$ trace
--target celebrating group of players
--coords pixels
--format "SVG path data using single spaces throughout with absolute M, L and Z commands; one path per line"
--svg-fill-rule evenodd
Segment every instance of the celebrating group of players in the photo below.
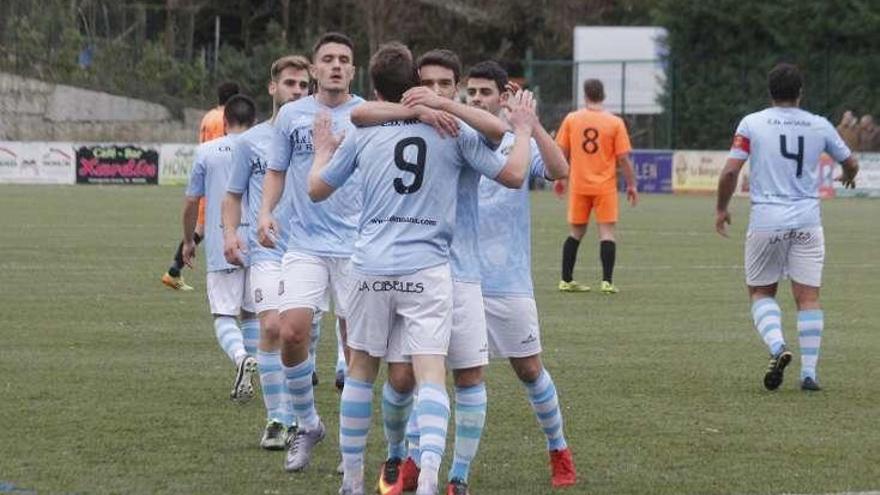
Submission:
M 486 418 L 487 395 L 483 375 L 490 355 L 508 359 L 523 387 L 547 442 L 553 487 L 574 485 L 576 469 L 566 440 L 556 386 L 541 360 L 541 339 L 531 277 L 529 178 L 564 179 L 579 155 L 598 155 L 610 166 L 594 171 L 573 170 L 569 204 L 570 235 L 563 247 L 562 292 L 588 291 L 571 278 L 577 250 L 592 209 L 600 226 L 603 293 L 618 292 L 611 282 L 615 255 L 614 226 L 617 220 L 616 167 L 623 169 L 630 203 L 638 201 L 625 127 L 620 119 L 602 110 L 602 84 L 592 79 L 585 86 L 591 125 L 577 112 L 568 115 L 555 141 L 537 120 L 533 95 L 511 83 L 501 65 L 489 60 L 470 67 L 465 82 L 467 105 L 456 101 L 462 75 L 460 59 L 449 50 L 431 50 L 416 59 L 402 43 L 388 43 L 373 54 L 368 67 L 376 101 L 368 102 L 348 92 L 355 71 L 352 40 L 340 33 L 326 33 L 315 42 L 311 61 L 295 55 L 273 62 L 268 90 L 273 99 L 272 119 L 254 126 L 256 109 L 252 100 L 240 94 L 229 98 L 223 110 L 226 135 L 199 146 L 186 194 L 182 260 L 191 266 L 195 250 L 199 198 L 206 198 L 204 231 L 208 295 L 218 342 L 237 368 L 231 398 L 244 401 L 254 396 L 253 380 L 259 377 L 268 417 L 261 444 L 266 449 L 288 449 L 283 468 L 292 472 L 304 470 L 326 431 L 314 401 L 314 348 L 322 314 L 332 307 L 337 319 L 340 402 L 339 435 L 343 494 L 365 494 L 364 453 L 373 410 L 373 391 L 381 360 L 387 364 L 387 380 L 381 388 L 381 408 L 387 452 L 377 487 L 380 494 L 437 494 L 451 408 L 454 413 L 454 450 L 445 493 L 468 494 L 469 468 L 477 452 Z M 730 194 L 740 166 L 753 153 L 752 197 L 770 205 L 753 213 L 753 228 L 746 245 L 747 281 L 752 293 L 755 324 L 772 353 L 764 385 L 775 390 L 791 357 L 782 340 L 775 285 L 785 273 L 793 275 L 799 307 L 798 326 L 809 347 L 802 386 L 814 390 L 822 314 L 818 307 L 818 287 L 824 248 L 814 187 L 813 155 L 825 150 L 844 163 L 849 184 L 858 170 L 848 153 L 811 114 L 782 111 L 742 122 L 719 193 L 718 230 L 723 234 Z M 790 182 L 775 155 L 760 163 L 773 144 L 762 143 L 762 126 L 791 128 L 823 139 L 783 138 L 778 153 L 797 164 L 797 180 L 803 175 L 804 153 L 808 154 L 807 184 L 784 197 L 801 205 L 793 211 L 776 190 Z M 451 402 L 445 385 L 447 369 L 452 371 L 455 391 Z
M 405 46 L 395 43 L 382 46 L 371 58 L 369 70 L 377 101 L 368 102 L 348 92 L 354 72 L 352 40 L 341 33 L 326 33 L 315 42 L 311 63 L 297 56 L 283 57 L 271 66 L 269 88 L 274 104 L 272 120 L 254 126 L 256 107 L 245 95 L 232 96 L 224 106 L 226 136 L 200 145 L 185 195 L 183 261 L 192 265 L 199 198 L 206 197 L 205 246 L 209 299 L 218 341 L 237 368 L 231 398 L 244 401 L 254 395 L 252 381 L 258 374 L 269 419 L 260 444 L 268 449 L 287 449 L 284 466 L 291 473 L 305 469 L 326 431 L 313 399 L 314 358 L 309 351 L 321 312 L 334 308 L 347 367 L 341 395 L 339 433 L 343 478 L 340 494 L 364 494 L 364 450 L 372 414 L 373 387 L 381 360 L 388 364 L 387 382 L 382 386 L 381 410 L 388 450 L 378 485 L 379 493 L 437 494 L 450 414 L 454 410 L 454 453 L 445 493 L 468 494 L 468 477 L 486 419 L 487 396 L 482 373 L 490 355 L 507 358 L 521 381 L 547 440 L 553 487 L 570 486 L 577 480 L 574 463 L 563 433 L 563 422 L 554 382 L 540 360 L 541 344 L 530 270 L 529 177 L 556 179 L 568 176 L 566 157 L 537 119 L 533 95 L 509 83 L 506 72 L 492 60 L 474 65 L 467 74 L 467 106 L 456 101 L 462 71 L 458 57 L 449 50 L 431 50 L 416 60 Z M 452 409 L 445 385 L 447 368 L 452 370 L 455 384 Z

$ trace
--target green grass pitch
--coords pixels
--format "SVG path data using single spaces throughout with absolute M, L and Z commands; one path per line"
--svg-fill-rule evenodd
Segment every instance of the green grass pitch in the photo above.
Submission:
M 616 277 L 620 295 L 557 293 L 561 247 L 566 232 L 563 203 L 545 192 L 533 195 L 533 266 L 546 362 L 560 393 L 568 441 L 574 452 L 581 482 L 569 494 L 734 494 L 823 493 L 880 489 L 880 332 L 878 202 L 836 199 L 823 204 L 827 249 L 823 294 L 827 325 L 818 372 L 825 391 L 810 396 L 797 389 L 798 358 L 793 306 L 787 282 L 781 289 L 785 334 L 797 356 L 780 391 L 770 394 L 760 385 L 767 354 L 750 322 L 741 266 L 747 200 L 734 200 L 732 239 L 721 239 L 713 231 L 713 197 L 646 196 L 635 210 L 622 205 Z M 340 479 L 333 473 L 337 462 L 338 397 L 333 388 L 334 337 L 328 320 L 320 346 L 317 402 L 329 432 L 307 472 L 295 476 L 282 472 L 282 453 L 261 451 L 257 445 L 265 417 L 260 399 L 239 407 L 226 399 L 234 370 L 216 343 L 207 309 L 203 265 L 185 274 L 197 291 L 177 294 L 158 283 L 179 237 L 181 188 L 4 186 L 0 193 L 0 486 L 45 494 L 336 494 Z M 545 494 L 551 491 L 544 441 L 521 388 L 506 362 L 494 362 L 488 373 L 489 407 L 487 428 L 470 478 L 473 494 Z M 597 286 L 599 278 L 598 243 L 592 229 L 581 246 L 576 279 Z M 367 451 L 368 479 L 374 479 L 383 456 L 381 429 L 376 412 Z

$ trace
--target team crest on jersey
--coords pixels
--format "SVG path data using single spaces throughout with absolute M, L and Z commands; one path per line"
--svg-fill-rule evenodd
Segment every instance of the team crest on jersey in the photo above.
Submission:
M 263 300 L 263 296 L 262 291 L 260 288 L 256 288 L 258 289 L 255 289 L 255 302 L 260 304 Z
M 510 146 L 506 146 L 500 149 L 500 153 L 504 156 L 509 156 L 513 148 L 513 145 L 508 145 Z
M 278 295 L 280 296 L 284 294 L 284 282 L 282 279 L 279 283 Z

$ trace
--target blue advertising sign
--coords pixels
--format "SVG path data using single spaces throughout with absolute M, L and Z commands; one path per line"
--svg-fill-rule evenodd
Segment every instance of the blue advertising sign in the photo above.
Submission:
M 666 150 L 634 150 L 631 155 L 633 162 L 639 193 L 672 193 L 673 152 Z M 625 191 L 625 183 L 622 174 L 618 174 L 620 191 Z

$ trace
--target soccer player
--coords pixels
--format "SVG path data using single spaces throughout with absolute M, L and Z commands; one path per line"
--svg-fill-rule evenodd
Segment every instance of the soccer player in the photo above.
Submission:
M 514 371 L 526 389 L 529 402 L 546 437 L 551 469 L 551 484 L 555 488 L 573 485 L 576 481 L 575 466 L 563 432 L 563 419 L 554 381 L 542 364 L 540 332 L 531 276 L 530 198 L 527 180 L 520 189 L 506 189 L 491 181 L 481 181 L 479 189 L 479 255 L 490 355 L 508 359 Z M 474 65 L 467 74 L 467 103 L 500 116 L 509 85 L 507 72 L 496 62 L 486 61 Z M 530 177 L 557 180 L 567 176 L 570 167 L 558 146 L 533 114 Z M 507 133 L 497 151 L 502 157 L 510 152 L 514 135 Z
M 264 248 L 257 242 L 257 221 L 262 195 L 262 184 L 266 171 L 269 150 L 274 133 L 272 125 L 280 107 L 287 102 L 295 101 L 307 95 L 310 81 L 308 60 L 300 56 L 284 56 L 271 65 L 268 92 L 273 98 L 272 118 L 249 129 L 238 137 L 234 154 L 234 167 L 227 187 L 226 198 L 223 205 L 224 255 L 229 263 L 240 266 L 250 264 L 249 276 L 253 299 L 260 322 L 259 329 L 243 327 L 245 347 L 250 355 L 256 355 L 263 397 L 267 413 L 267 423 L 260 442 L 261 447 L 268 450 L 282 450 L 294 428 L 292 404 L 286 385 L 281 363 L 278 307 L 281 260 L 286 246 L 282 231 L 275 249 Z M 241 221 L 242 196 L 246 197 L 248 234 L 246 243 L 240 240 L 237 227 Z M 282 221 L 287 220 L 289 205 L 283 199 L 275 211 L 275 217 Z M 320 313 L 316 312 L 314 327 L 320 328 Z
M 203 143 L 224 136 L 226 132 L 224 121 L 224 105 L 229 99 L 240 91 L 238 84 L 234 82 L 223 82 L 217 87 L 218 106 L 206 113 L 201 122 L 199 134 L 199 142 Z M 182 255 L 183 241 L 178 247 L 171 265 L 161 279 L 162 283 L 168 287 L 177 290 L 190 291 L 194 289 L 183 281 L 181 271 L 184 265 Z M 205 213 L 205 203 L 204 199 L 199 202 L 197 223 L 194 240 L 197 245 L 201 242 L 204 233 Z
M 628 200 L 633 207 L 638 203 L 638 193 L 632 162 L 629 155 L 631 148 L 629 137 L 622 119 L 604 110 L 602 103 L 605 98 L 604 87 L 601 81 L 587 78 L 583 87 L 586 99 L 586 108 L 567 114 L 556 135 L 556 141 L 570 163 L 570 185 L 568 211 L 570 234 L 563 243 L 562 275 L 558 290 L 566 292 L 587 292 L 590 288 L 573 280 L 573 273 L 579 244 L 586 231 L 591 212 L 594 211 L 600 240 L 600 258 L 602 265 L 602 281 L 600 289 L 602 293 L 611 294 L 617 293 L 618 289 L 612 282 L 616 253 L 615 228 L 618 218 L 617 169 L 621 168 L 626 182 Z
M 854 187 L 859 164 L 833 126 L 826 119 L 799 108 L 803 78 L 797 66 L 783 63 L 773 67 L 768 76 L 768 87 L 772 106 L 743 118 L 737 127 L 729 157 L 719 179 L 715 222 L 718 233 L 726 237 L 731 218 L 728 208 L 741 169 L 746 161 L 750 162 L 750 188 L 751 210 L 745 245 L 745 272 L 754 325 L 770 352 L 770 361 L 763 380 L 765 388 L 775 391 L 782 383 L 784 370 L 793 357 L 784 340 L 781 310 L 775 298 L 780 279 L 789 276 L 797 310 L 797 325 L 801 356 L 801 389 L 807 391 L 820 391 L 816 370 L 824 324 L 824 315 L 818 300 L 824 260 L 824 237 L 820 215 L 820 155 L 825 152 L 842 164 L 843 173 L 839 180 L 848 188 Z
M 486 414 L 486 392 L 483 380 L 483 368 L 488 362 L 488 345 L 480 281 L 478 238 L 478 189 L 480 174 L 473 169 L 463 168 L 459 176 L 455 225 L 450 249 L 453 284 L 453 320 L 446 364 L 452 370 L 455 383 L 455 422 L 456 426 L 455 461 L 449 475 L 448 491 L 467 490 L 466 483 L 471 458 L 475 456 Z M 416 63 L 421 87 L 408 91 L 402 99 L 413 107 L 431 107 L 454 114 L 485 135 L 494 143 L 500 142 L 508 126 L 500 119 L 483 110 L 462 105 L 454 101 L 461 75 L 461 65 L 458 57 L 453 51 L 438 49 L 424 53 Z M 399 489 L 414 489 L 419 475 L 419 431 L 412 413 L 407 431 L 410 453 L 402 464 L 404 445 L 392 443 L 379 483 L 380 493 L 394 493 Z M 383 391 L 383 409 L 391 411 L 395 394 L 408 394 L 412 387 L 410 359 L 402 351 L 402 343 L 397 339 L 391 339 L 385 359 L 389 364 L 389 382 Z M 369 109 L 383 110 L 390 115 L 396 108 L 396 116 L 401 120 L 420 116 L 422 111 L 388 103 L 366 103 L 353 112 L 352 119 L 356 124 L 363 114 L 380 114 Z M 367 119 L 373 123 L 384 123 L 371 119 Z
M 456 222 L 459 175 L 467 167 L 511 187 L 519 187 L 524 179 L 531 122 L 527 114 L 528 96 L 519 95 L 517 108 L 512 115 L 517 138 L 510 158 L 504 163 L 474 130 L 464 126 L 456 139 L 443 139 L 434 129 L 416 120 L 396 121 L 350 132 L 339 146 L 339 138 L 332 136 L 327 125 L 315 122 L 316 159 L 310 178 L 310 196 L 318 201 L 328 195 L 358 169 L 361 175 L 364 206 L 353 260 L 355 281 L 350 302 L 352 326 L 348 342 L 351 354 L 349 376 L 342 394 L 340 437 L 345 472 L 341 494 L 364 494 L 363 452 L 370 421 L 373 382 L 378 372 L 379 359 L 389 353 L 392 340 L 403 343 L 401 353 L 411 359 L 419 399 L 415 410 L 421 430 L 420 446 L 422 467 L 418 482 L 417 495 L 437 494 L 438 472 L 444 450 L 450 403 L 445 388 L 445 361 L 453 316 L 453 288 L 449 249 Z M 412 57 L 407 48 L 396 43 L 383 46 L 371 59 L 370 72 L 377 98 L 397 103 L 405 91 L 415 84 Z M 389 390 L 387 383 L 383 392 L 383 415 L 389 448 L 402 449 L 408 409 L 412 406 L 412 394 Z M 339 148 L 329 165 L 325 166 L 337 144 Z M 382 493 L 400 493 L 399 484 L 396 490 Z
M 308 174 L 314 155 L 312 132 L 315 115 L 320 111 L 329 111 L 337 131 L 351 127 L 349 114 L 363 100 L 349 93 L 349 86 L 354 75 L 353 42 L 342 33 L 326 33 L 319 38 L 313 48 L 311 72 L 318 88 L 315 94 L 283 106 L 275 122 L 275 135 L 271 147 L 267 174 L 264 180 L 258 236 L 262 246 L 273 247 L 280 231 L 273 212 L 285 188 L 289 187 L 290 218 L 286 252 L 283 257 L 279 307 L 281 324 L 281 357 L 287 385 L 292 398 L 298 429 L 289 443 L 284 468 L 295 473 L 308 467 L 313 447 L 324 438 L 325 428 L 315 407 L 312 379 L 314 364 L 309 357 L 310 332 L 315 311 L 327 309 L 327 294 L 331 292 L 343 339 L 345 335 L 346 300 L 349 284 L 350 258 L 354 249 L 360 206 L 356 180 L 346 187 L 343 193 L 322 204 L 313 204 L 307 196 Z
M 240 316 L 242 327 L 258 328 L 258 322 L 253 312 L 254 308 L 247 289 L 247 271 L 242 267 L 229 264 L 224 257 L 223 230 L 221 216 L 221 207 L 232 168 L 236 135 L 245 131 L 254 124 L 256 107 L 251 99 L 241 94 L 230 98 L 223 111 L 228 135 L 198 146 L 187 189 L 183 217 L 183 240 L 182 258 L 186 265 L 192 267 L 196 247 L 194 239 L 200 197 L 206 198 L 205 248 L 207 273 L 207 292 L 211 312 L 214 318 L 215 333 L 220 346 L 236 366 L 237 372 L 230 398 L 237 401 L 251 400 L 254 393 L 252 379 L 257 370 L 257 362 L 246 350 L 236 318 Z

